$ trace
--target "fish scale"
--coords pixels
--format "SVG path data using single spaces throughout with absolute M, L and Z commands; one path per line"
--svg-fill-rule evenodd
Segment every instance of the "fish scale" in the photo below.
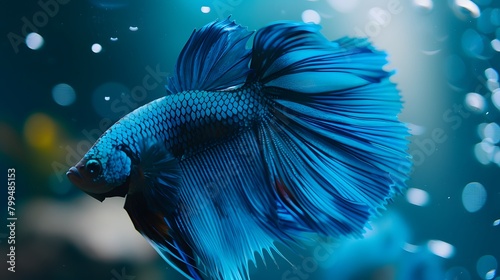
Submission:
M 245 46 L 253 33 L 227 19 L 213 22 L 194 32 L 180 54 L 172 77 L 167 80 L 167 95 L 141 107 L 121 119 L 102 136 L 78 164 L 69 170 L 68 177 L 77 186 L 100 201 L 113 196 L 126 197 L 124 206 L 137 230 L 147 239 L 167 263 L 189 279 L 248 279 L 248 265 L 265 252 L 280 254 L 274 244 L 299 245 L 313 233 L 337 238 L 343 236 L 361 236 L 369 220 L 397 194 L 404 190 L 411 164 L 408 154 L 408 129 L 396 118 L 402 107 L 399 93 L 390 79 L 392 73 L 384 71 L 386 53 L 374 49 L 366 39 L 341 38 L 331 42 L 321 34 L 318 25 L 280 21 L 256 31 L 251 50 Z
M 144 139 L 153 139 L 163 141 L 174 156 L 183 159 L 199 151 L 216 144 L 227 137 L 232 137 L 243 131 L 247 130 L 264 115 L 265 101 L 260 93 L 261 85 L 253 84 L 241 88 L 223 92 L 217 91 L 206 91 L 192 90 L 166 96 L 139 108 L 132 113 L 126 116 L 114 127 L 106 132 L 115 143 L 123 139 L 129 142 L 129 148 L 134 152 L 138 151 L 138 143 Z M 136 130 L 137 126 L 142 129 Z

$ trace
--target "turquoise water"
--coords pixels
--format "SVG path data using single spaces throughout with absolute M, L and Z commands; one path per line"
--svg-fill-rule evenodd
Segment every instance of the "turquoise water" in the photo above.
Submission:
M 7 181 L 7 170 L 14 167 L 16 176 L 15 214 L 17 218 L 15 235 L 16 273 L 8 271 L 9 264 L 3 266 L 0 275 L 4 279 L 183 279 L 164 263 L 135 230 L 122 206 L 123 199 L 110 199 L 101 204 L 70 185 L 63 173 L 85 153 L 96 138 L 121 116 L 165 93 L 164 80 L 173 69 L 178 54 L 193 30 L 213 20 L 231 15 L 237 22 L 254 30 L 276 20 L 312 21 L 322 25 L 324 35 L 332 40 L 345 35 L 369 37 L 375 46 L 389 53 L 387 69 L 396 69 L 393 81 L 397 83 L 405 104 L 400 118 L 409 125 L 412 134 L 410 150 L 414 163 L 408 191 L 397 197 L 380 218 L 374 221 L 362 240 L 350 239 L 309 244 L 298 253 L 283 251 L 288 260 L 267 258 L 249 271 L 252 279 L 497 279 L 500 256 L 500 148 L 500 93 L 498 80 L 500 41 L 500 4 L 496 0 L 464 1 L 399 0 L 363 1 L 318 0 L 314 1 L 260 1 L 240 0 L 174 1 L 92 0 L 88 1 L 50 0 L 3 4 L 1 54 L 2 102 L 0 106 L 0 167 Z M 9 260 L 11 231 L 3 225 L 0 231 L 0 258 L 4 264 Z M 0 218 L 7 224 L 7 203 L 8 191 L 6 183 L 0 193 Z

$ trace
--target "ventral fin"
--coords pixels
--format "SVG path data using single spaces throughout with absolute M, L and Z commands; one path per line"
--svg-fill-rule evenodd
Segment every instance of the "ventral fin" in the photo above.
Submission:
M 249 37 L 254 33 L 228 19 L 221 21 L 215 21 L 206 25 L 199 30 L 195 30 L 182 50 L 177 61 L 173 77 L 170 77 L 166 86 L 168 94 L 171 94 L 187 90 L 223 90 L 236 87 L 242 85 L 245 81 L 249 71 L 250 50 L 245 47 Z
M 201 279 L 200 272 L 196 266 L 196 262 L 192 251 L 181 238 L 176 238 L 175 234 L 169 226 L 167 222 L 167 217 L 164 217 L 162 213 L 151 210 L 147 202 L 143 193 L 135 193 L 127 196 L 124 208 L 128 213 L 137 231 L 141 233 L 166 262 L 176 269 L 180 273 L 188 279 L 196 280 Z
M 140 153 L 136 155 L 126 151 L 132 158 L 133 167 L 129 181 L 129 190 L 124 207 L 128 213 L 135 227 L 150 243 L 163 259 L 188 279 L 201 279 L 192 250 L 187 245 L 182 238 L 177 235 L 168 222 L 173 220 L 179 199 L 179 189 L 181 185 L 181 172 L 178 162 L 161 142 L 145 141 L 139 149 Z
M 178 200 L 178 195 L 181 182 L 181 172 L 178 161 L 165 146 L 162 142 L 146 140 L 139 149 L 139 154 L 131 156 L 133 165 L 129 181 L 129 194 L 142 193 L 148 205 L 153 211 L 157 211 L 166 214 L 170 213 L 175 210 Z

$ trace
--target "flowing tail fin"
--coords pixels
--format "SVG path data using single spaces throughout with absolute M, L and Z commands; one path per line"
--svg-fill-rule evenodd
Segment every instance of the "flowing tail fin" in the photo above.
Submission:
M 299 236 L 303 229 L 333 236 L 350 234 L 359 235 L 369 218 L 381 208 L 398 192 L 404 188 L 411 164 L 407 151 L 407 127 L 397 119 L 403 105 L 396 87 L 389 79 L 392 73 L 382 70 L 386 62 L 385 53 L 374 49 L 365 39 L 344 38 L 331 42 L 319 33 L 319 26 L 300 23 L 281 22 L 265 27 L 257 32 L 253 44 L 250 81 L 262 83 L 264 95 L 269 99 L 270 109 L 259 128 L 259 135 L 265 159 L 270 175 L 270 183 L 275 187 L 283 228 L 291 235 Z

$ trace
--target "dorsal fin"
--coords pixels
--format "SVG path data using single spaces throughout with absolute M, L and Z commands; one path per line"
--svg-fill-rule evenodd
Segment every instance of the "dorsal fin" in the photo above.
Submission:
M 249 71 L 250 50 L 245 47 L 249 37 L 254 33 L 228 19 L 221 21 L 215 21 L 206 25 L 199 30 L 195 30 L 182 50 L 176 63 L 174 76 L 169 78 L 166 86 L 168 94 L 171 94 L 187 90 L 222 90 L 242 85 L 245 81 Z

